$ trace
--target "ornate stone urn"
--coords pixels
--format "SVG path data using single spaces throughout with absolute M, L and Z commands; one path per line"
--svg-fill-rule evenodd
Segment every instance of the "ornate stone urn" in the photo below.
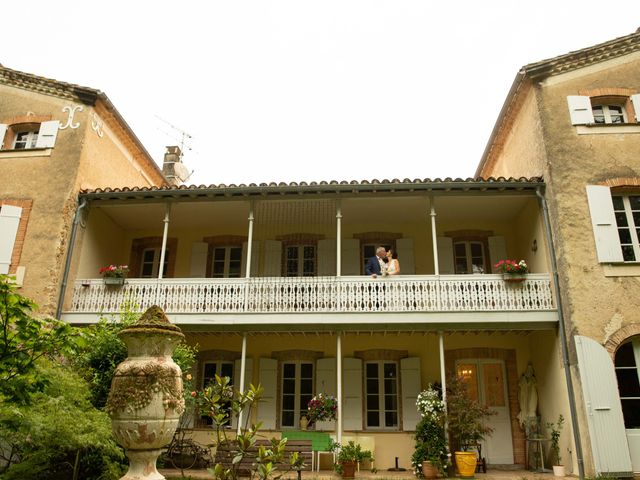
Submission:
M 111 418 L 114 435 L 118 443 L 124 447 L 130 462 L 129 472 L 120 480 L 161 480 L 165 478 L 156 470 L 156 461 L 164 446 L 170 442 L 178 424 L 179 418 L 184 409 L 183 387 L 180 367 L 173 361 L 171 356 L 176 346 L 184 337 L 180 329 L 170 322 L 160 307 L 152 305 L 136 323 L 122 330 L 120 334 L 128 349 L 128 358 L 117 366 L 106 406 L 107 411 Z

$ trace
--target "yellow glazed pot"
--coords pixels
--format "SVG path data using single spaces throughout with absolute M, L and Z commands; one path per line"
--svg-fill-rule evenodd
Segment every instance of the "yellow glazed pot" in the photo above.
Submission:
M 456 451 L 454 454 L 457 468 L 460 476 L 464 478 L 473 478 L 475 473 L 477 462 L 476 452 L 472 451 L 470 452 Z

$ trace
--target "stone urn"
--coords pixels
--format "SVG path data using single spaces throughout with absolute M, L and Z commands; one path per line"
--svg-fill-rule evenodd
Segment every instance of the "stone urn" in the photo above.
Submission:
M 170 323 L 163 311 L 157 306 L 152 306 L 142 315 L 138 321 L 122 330 L 120 334 L 128 349 L 128 357 L 117 366 L 107 401 L 106 409 L 112 420 L 112 428 L 117 442 L 125 448 L 125 452 L 130 462 L 129 471 L 120 480 L 161 480 L 165 478 L 156 470 L 156 461 L 163 448 L 171 441 L 184 408 L 182 373 L 179 367 L 172 359 L 172 354 L 176 346 L 185 338 L 178 327 Z

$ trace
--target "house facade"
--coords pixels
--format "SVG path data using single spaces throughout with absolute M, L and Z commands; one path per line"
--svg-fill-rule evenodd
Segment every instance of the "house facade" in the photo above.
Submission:
M 77 325 L 95 323 L 101 315 L 117 314 L 124 308 L 144 309 L 157 303 L 200 350 L 195 377 L 200 388 L 217 374 L 229 375 L 236 386 L 261 383 L 266 392 L 254 415 L 271 435 L 300 429 L 300 419 L 310 398 L 317 393 L 334 394 L 341 400 L 337 422 L 319 422 L 314 429 L 334 434 L 340 440 L 356 439 L 374 451 L 377 468 L 388 469 L 396 464 L 409 469 L 418 414 L 414 403 L 419 392 L 432 382 L 446 382 L 446 375 L 456 373 L 468 378 L 474 396 L 499 413 L 490 420 L 495 430 L 481 448 L 490 465 L 525 465 L 526 444 L 518 395 L 520 378 L 529 365 L 535 366 L 540 402 L 567 408 L 567 391 L 557 350 L 558 308 L 550 272 L 550 252 L 540 200 L 546 185 L 539 179 L 396 180 L 157 188 L 112 188 L 85 190 L 79 195 L 83 218 L 72 248 L 61 318 Z M 396 250 L 401 268 L 400 276 L 365 276 L 364 264 L 379 245 Z M 531 272 L 523 283 L 511 283 L 495 271 L 494 264 L 505 258 L 526 259 Z M 122 285 L 106 285 L 97 273 L 104 264 L 129 264 L 131 272 Z M 197 419 L 193 426 L 204 437 L 212 430 Z
M 0 66 L 0 163 L 4 180 L 0 185 L 0 273 L 14 275 L 24 294 L 35 300 L 43 313 L 54 314 L 58 303 L 66 254 L 77 204 L 77 193 L 80 189 L 104 186 L 158 186 L 166 183 L 165 178 L 143 146 L 104 93 L 94 89 L 52 80 Z
M 640 160 L 637 154 L 640 149 L 640 33 L 636 33 L 598 45 L 523 67 L 516 77 L 477 171 L 478 176 L 543 176 L 546 186 L 544 197 L 548 206 L 562 306 L 559 312 L 564 328 L 559 337 L 557 350 L 562 351 L 562 336 L 566 337 L 566 363 L 575 409 L 571 435 L 563 435 L 563 452 L 571 451 L 575 472 L 582 468 L 588 475 L 608 473 L 624 476 L 640 470 L 640 282 Z M 554 421 L 554 408 L 540 412 L 546 421 Z

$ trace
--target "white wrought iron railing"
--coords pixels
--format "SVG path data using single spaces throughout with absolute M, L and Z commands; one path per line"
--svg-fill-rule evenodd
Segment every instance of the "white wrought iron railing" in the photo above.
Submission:
M 542 311 L 554 309 L 549 274 L 530 274 L 524 282 L 516 284 L 505 282 L 500 275 L 471 275 L 403 276 L 373 279 L 369 277 L 302 277 L 288 278 L 274 277 L 239 279 L 127 279 L 122 286 L 105 285 L 102 279 L 79 280 L 75 282 L 71 305 L 65 310 L 70 313 L 118 313 L 126 303 L 141 310 L 157 303 L 168 313 L 201 313 L 206 314 L 227 313 L 384 312 L 424 312 L 519 311 Z

